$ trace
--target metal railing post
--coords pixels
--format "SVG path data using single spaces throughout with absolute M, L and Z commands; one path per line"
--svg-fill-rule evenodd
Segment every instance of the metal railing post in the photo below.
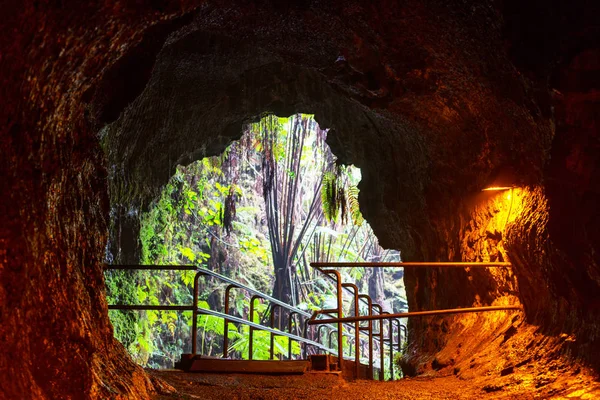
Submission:
M 306 319 L 304 321 L 303 333 L 304 331 L 304 338 L 308 338 L 308 327 L 309 329 L 308 321 L 310 320 Z M 308 344 L 306 343 L 302 343 L 303 347 L 303 351 L 304 359 L 308 359 Z
M 339 331 L 336 329 L 332 329 L 328 334 L 328 346 L 331 350 L 332 348 L 332 335 L 333 333 L 337 333 Z
M 360 362 L 360 345 L 359 347 L 360 339 L 360 324 L 357 320 L 355 323 L 355 340 L 354 338 L 355 346 L 355 374 L 357 380 L 359 378 Z M 354 284 L 348 283 L 344 283 L 341 287 L 347 287 L 353 289 L 354 312 L 357 317 L 359 316 L 359 292 L 358 287 Z
M 380 371 L 379 380 L 384 382 L 384 359 L 385 355 L 384 336 L 383 329 L 384 331 L 383 319 L 379 319 L 379 332 L 378 337 L 379 335 L 380 357 Z M 379 315 L 382 315 L 382 309 L 381 305 L 377 304 L 373 304 L 373 308 L 378 310 Z
M 399 319 L 394 319 L 394 322 L 395 320 L 397 324 L 398 336 L 397 342 L 398 344 L 398 349 L 397 349 L 399 353 L 402 353 L 402 326 L 403 326 Z
M 401 347 L 401 330 L 400 325 L 401 327 L 400 321 L 397 319 L 391 319 L 392 322 L 396 324 L 396 338 L 397 352 L 400 353 L 401 353 L 402 348 Z
M 337 308 L 337 313 L 339 318 L 343 318 L 343 297 L 341 275 L 337 270 L 323 270 L 322 272 L 326 274 L 331 274 L 335 275 L 336 279 L 336 286 Z M 343 371 L 343 323 L 339 322 L 337 331 L 338 335 L 338 367 L 340 371 Z
M 224 318 L 224 326 L 223 349 L 223 358 L 228 358 L 228 329 L 229 320 Z M 233 284 L 229 284 L 226 288 L 224 296 L 225 296 L 224 305 L 224 313 L 229 315 L 229 303 L 230 293 L 231 289 L 238 287 Z
M 294 322 L 294 317 L 298 316 L 298 312 L 293 311 L 289 313 L 288 318 L 288 333 L 292 333 L 292 325 Z M 292 361 L 292 340 L 288 338 L 288 359 Z M 297 323 L 293 324 L 297 327 L 298 325 Z
M 369 371 L 370 379 L 372 380 L 374 375 L 373 366 L 373 326 L 372 321 L 368 321 L 368 325 L 366 329 L 368 333 L 368 338 L 369 360 Z M 367 301 L 368 309 L 368 315 L 371 316 L 373 307 L 372 306 L 372 301 L 369 295 L 359 294 L 359 298 L 365 299 Z
M 255 309 L 254 304 L 256 299 L 257 300 L 261 298 L 261 297 L 257 295 L 255 295 L 251 297 L 250 303 L 249 316 L 249 321 L 254 322 L 253 318 Z M 249 358 L 247 359 L 252 360 L 253 358 L 253 339 L 254 327 L 250 326 L 249 329 Z
M 270 325 L 271 328 L 274 328 L 275 322 L 275 311 L 276 307 L 279 307 L 279 305 L 271 303 Z M 270 359 L 273 360 L 274 358 L 274 336 L 275 336 L 273 332 L 271 332 L 270 335 Z
M 317 328 L 317 341 L 322 342 L 322 336 L 321 329 L 328 327 L 325 325 L 319 325 Z
M 197 325 L 198 305 L 199 285 L 198 281 L 202 273 L 196 273 L 194 278 L 193 293 L 192 328 L 192 350 L 191 348 L 192 357 L 196 356 L 197 352 Z
M 390 380 L 394 380 L 394 369 L 393 342 L 393 319 L 388 319 L 388 336 L 389 350 L 390 376 Z M 389 314 L 391 313 L 385 312 L 383 313 L 385 314 Z
M 404 342 L 407 343 L 408 341 L 407 331 L 407 327 L 404 325 L 400 324 L 400 321 L 399 324 L 399 328 L 404 332 L 403 339 L 404 337 Z M 403 351 L 402 350 L 399 346 L 399 351 Z M 401 340 L 398 341 L 401 342 Z M 400 344 L 399 345 L 400 347 Z

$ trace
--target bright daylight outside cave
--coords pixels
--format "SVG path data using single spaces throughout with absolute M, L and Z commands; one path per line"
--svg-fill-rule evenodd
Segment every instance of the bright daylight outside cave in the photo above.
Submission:
M 0 400 L 107 399 L 163 400 L 180 399 L 600 399 L 600 2 L 528 0 L 321 0 L 4 1 L 0 25 L 0 310 Z
M 335 349 L 337 325 L 325 325 L 326 329 L 308 329 L 306 323 L 313 311 L 337 308 L 338 290 L 335 277 L 310 264 L 317 262 L 400 262 L 400 251 L 382 249 L 371 228 L 360 212 L 358 201 L 360 169 L 338 164 L 326 141 L 327 131 L 321 129 L 311 115 L 297 114 L 288 118 L 268 116 L 248 125 L 239 140 L 235 141 L 219 156 L 207 157 L 185 166 L 177 166 L 175 174 L 140 219 L 141 266 L 145 269 L 109 270 L 106 275 L 108 303 L 127 303 L 121 311 L 118 305 L 109 313 L 116 335 L 139 365 L 157 368 L 170 368 L 181 365 L 181 356 L 192 351 L 192 329 L 196 329 L 196 354 L 208 357 L 205 367 L 198 360 L 192 369 L 214 368 L 214 356 L 245 360 L 301 359 Z M 401 269 L 391 267 L 373 269 L 357 266 L 340 271 L 344 285 L 355 285 L 363 295 L 387 313 L 408 311 Z M 375 340 L 377 362 L 387 365 L 388 380 L 393 373 L 394 347 L 399 357 L 406 339 L 399 330 L 406 327 L 398 324 L 382 333 L 392 339 L 382 358 L 379 338 Z M 200 313 L 194 326 L 192 310 L 183 311 L 170 305 L 192 305 L 227 314 L 307 339 L 303 341 L 257 329 L 253 326 L 230 322 L 222 315 Z M 341 292 L 345 312 L 354 313 L 353 287 L 345 286 Z M 344 345 L 355 346 L 354 326 L 348 324 L 344 329 Z M 359 345 L 369 363 L 369 336 L 362 334 Z M 359 312 L 368 313 L 368 302 L 360 299 Z M 194 285 L 198 268 L 206 272 Z M 271 298 L 281 301 L 286 307 L 270 302 Z M 107 261 L 115 259 L 108 247 Z M 189 266 L 191 270 L 177 270 L 181 266 Z M 139 310 L 125 310 L 134 304 Z M 278 373 L 276 364 L 271 373 Z M 237 368 L 248 368 L 247 363 Z

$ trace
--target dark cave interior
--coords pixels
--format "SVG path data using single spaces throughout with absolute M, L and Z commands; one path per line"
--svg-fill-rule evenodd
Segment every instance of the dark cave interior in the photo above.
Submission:
M 320 126 L 331 130 L 327 141 L 341 161 L 362 168 L 360 207 L 384 247 L 402 248 L 404 261 L 512 261 L 512 272 L 477 270 L 407 270 L 404 276 L 410 311 L 482 305 L 523 304 L 524 314 L 509 321 L 492 315 L 461 315 L 410 320 L 410 348 L 405 361 L 418 375 L 446 368 L 464 380 L 489 377 L 492 367 L 560 371 L 584 371 L 594 378 L 600 367 L 600 128 L 600 6 L 594 2 L 440 1 L 299 1 L 65 2 L 53 4 L 28 1 L 5 6 L 0 56 L 2 86 L 0 186 L 2 190 L 0 237 L 0 361 L 0 398 L 149 398 L 162 384 L 130 360 L 122 346 L 113 338 L 104 291 L 102 265 L 106 242 L 118 248 L 119 263 L 137 263 L 139 258 L 136 240 L 139 222 L 129 210 L 145 209 L 179 165 L 217 154 L 242 133 L 242 126 L 266 113 L 289 115 L 298 112 L 313 113 Z M 503 195 L 481 192 L 500 171 L 514 170 L 516 207 L 507 212 Z M 543 397 L 566 392 L 549 392 L 546 384 L 531 389 Z

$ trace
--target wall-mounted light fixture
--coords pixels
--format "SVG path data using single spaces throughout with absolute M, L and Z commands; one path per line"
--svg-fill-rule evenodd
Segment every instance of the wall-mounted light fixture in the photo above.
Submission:
M 491 182 L 488 186 L 481 190 L 484 191 L 509 191 L 506 196 L 506 200 L 510 201 L 510 205 L 507 214 L 504 226 L 505 230 L 513 207 L 513 192 L 517 185 L 516 186 L 517 181 L 515 172 L 513 168 L 509 167 L 505 167 L 498 170 Z
M 516 186 L 490 186 L 483 189 L 481 190 L 483 191 L 497 191 L 508 190 L 513 188 Z
M 490 181 L 490 184 L 481 191 L 497 191 L 508 190 L 512 189 L 516 187 L 516 175 L 513 168 L 509 167 L 504 167 L 497 172 Z

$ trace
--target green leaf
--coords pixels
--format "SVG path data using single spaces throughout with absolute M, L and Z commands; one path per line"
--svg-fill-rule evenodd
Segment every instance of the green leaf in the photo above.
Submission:
M 182 277 L 182 281 L 186 286 L 191 287 L 193 284 L 195 275 L 193 271 L 184 271 Z
M 149 309 L 146 313 L 147 319 L 148 317 L 148 322 L 150 325 L 154 325 L 158 320 L 158 316 L 156 311 L 150 310 Z
M 140 345 L 140 346 L 145 352 L 149 352 L 150 350 L 150 345 L 148 341 L 142 336 L 138 336 L 137 340 Z
M 194 262 L 196 258 L 196 256 L 192 249 L 191 249 L 188 247 L 181 247 L 180 249 L 181 255 L 188 258 L 191 262 Z
M 148 297 L 147 294 L 142 287 L 138 287 L 137 290 L 137 296 L 140 302 L 143 303 L 146 299 Z

